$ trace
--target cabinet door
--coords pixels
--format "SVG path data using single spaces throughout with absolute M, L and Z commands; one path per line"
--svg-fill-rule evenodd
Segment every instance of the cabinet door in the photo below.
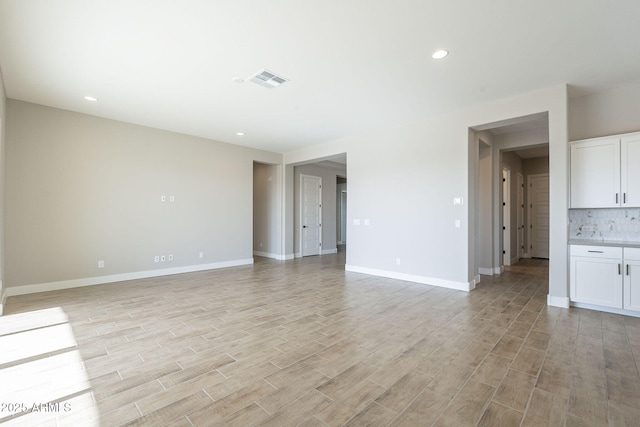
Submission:
M 622 260 L 593 258 L 571 257 L 571 297 L 572 301 L 597 305 L 615 308 L 622 308 L 623 292 Z
M 629 310 L 640 311 L 640 261 L 625 260 L 624 292 L 624 309 Z
M 622 206 L 627 207 L 640 207 L 640 134 L 634 134 L 622 138 L 621 143 L 621 182 Z
M 621 196 L 620 191 L 620 139 L 616 138 L 604 138 L 572 143 L 571 148 L 571 208 L 577 208 L 620 207 Z

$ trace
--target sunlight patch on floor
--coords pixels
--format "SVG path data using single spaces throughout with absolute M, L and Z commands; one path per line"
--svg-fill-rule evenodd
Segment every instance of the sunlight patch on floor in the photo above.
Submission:
M 60 307 L 0 317 L 0 400 L 0 422 L 3 426 L 20 425 L 32 425 L 50 422 L 55 425 L 74 425 L 95 426 L 99 425 L 99 415 L 91 393 L 91 386 L 86 374 L 73 332 L 66 315 Z

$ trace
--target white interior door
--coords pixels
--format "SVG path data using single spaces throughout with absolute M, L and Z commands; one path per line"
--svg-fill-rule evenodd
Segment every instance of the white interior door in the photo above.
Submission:
M 503 187 L 502 185 L 503 225 L 502 229 L 503 237 L 503 265 L 511 265 L 511 252 L 510 223 L 510 170 L 505 168 L 504 167 L 502 174 L 502 179 Z
M 517 256 L 519 260 L 523 258 L 524 239 L 524 231 L 525 227 L 524 222 L 524 178 L 522 174 L 518 172 L 517 177 Z
M 531 257 L 538 258 L 549 258 L 549 178 L 548 174 L 542 174 L 538 175 L 529 175 L 529 181 L 530 219 L 531 223 L 530 228 L 530 241 Z
M 301 205 L 300 209 L 301 215 L 300 223 L 301 227 L 301 251 L 303 256 L 317 255 L 321 253 L 322 239 L 321 222 L 322 178 L 314 176 L 304 175 L 300 174 Z

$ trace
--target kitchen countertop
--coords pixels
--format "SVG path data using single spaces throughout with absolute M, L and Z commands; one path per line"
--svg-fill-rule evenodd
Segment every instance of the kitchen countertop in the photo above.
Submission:
M 596 240 L 576 239 L 572 239 L 574 240 L 569 240 L 569 245 L 581 245 L 602 246 L 619 247 L 640 248 L 640 242 L 635 241 L 635 242 L 608 241 Z

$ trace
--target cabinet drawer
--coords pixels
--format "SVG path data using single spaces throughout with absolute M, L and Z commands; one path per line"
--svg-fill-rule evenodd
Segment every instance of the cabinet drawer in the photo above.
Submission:
M 631 260 L 640 261 L 640 248 L 624 248 L 624 256 L 625 260 Z
M 591 257 L 598 258 L 611 258 L 622 259 L 623 253 L 623 248 L 619 247 L 600 246 L 578 245 L 571 245 L 570 251 L 570 255 L 573 256 Z

